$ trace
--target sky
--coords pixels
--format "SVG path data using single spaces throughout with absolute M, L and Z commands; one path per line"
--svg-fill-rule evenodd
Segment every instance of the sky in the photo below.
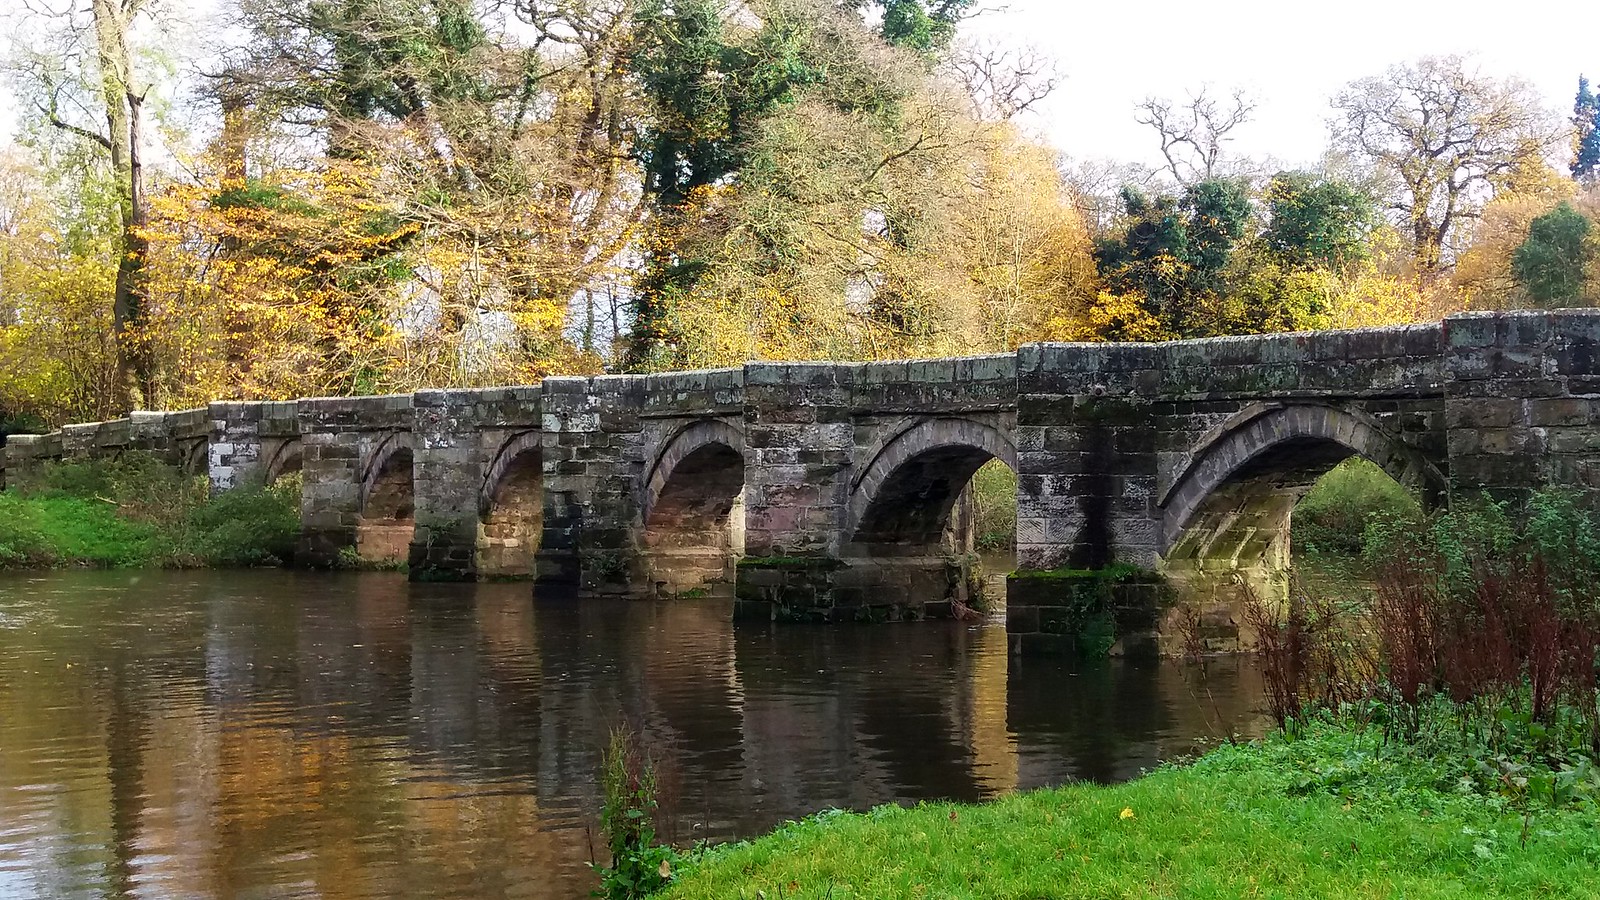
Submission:
M 1136 103 L 1150 95 L 1180 100 L 1206 84 L 1224 96 L 1241 87 L 1260 103 L 1251 122 L 1241 128 L 1231 151 L 1254 157 L 1271 157 L 1293 166 L 1315 164 L 1327 143 L 1328 100 L 1352 80 L 1381 73 L 1390 65 L 1428 55 L 1468 54 L 1486 75 L 1518 75 L 1533 85 L 1552 108 L 1569 114 L 1580 72 L 1600 82 L 1600 5 L 1593 0 L 1527 0 L 1489 5 L 1479 0 L 1342 0 L 1336 4 L 1253 0 L 1089 0 L 989 0 L 1005 7 L 984 12 L 965 26 L 968 35 L 1007 45 L 1032 45 L 1052 56 L 1065 80 L 1026 125 L 1075 159 L 1111 158 L 1159 165 L 1162 161 L 1153 130 L 1134 121 Z
M 1389 65 L 1426 55 L 1469 54 L 1487 75 L 1519 75 L 1534 85 L 1554 110 L 1569 111 L 1580 71 L 1600 82 L 1600 7 L 1592 0 L 1536 0 L 1488 5 L 1480 1 L 1348 0 L 1333 4 L 1253 0 L 1089 0 L 988 0 L 987 10 L 963 27 L 975 41 L 1036 48 L 1054 59 L 1064 81 L 1024 124 L 1074 159 L 1117 159 L 1159 165 L 1161 160 L 1152 130 L 1135 122 L 1135 105 L 1149 95 L 1179 99 L 1207 84 L 1221 95 L 1243 87 L 1259 104 L 1252 121 L 1241 129 L 1231 151 L 1253 157 L 1270 157 L 1292 166 L 1314 164 L 1327 142 L 1328 99 L 1351 80 L 1380 73 Z M 0 85 L 0 141 L 9 140 L 14 124 L 14 101 Z M 213 3 L 187 0 L 185 7 L 210 7 Z

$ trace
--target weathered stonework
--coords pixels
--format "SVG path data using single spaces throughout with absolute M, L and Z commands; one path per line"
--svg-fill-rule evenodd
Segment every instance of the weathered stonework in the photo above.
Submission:
M 753 363 L 733 369 L 655 375 L 548 378 L 539 386 L 270 403 L 217 403 L 202 411 L 147 414 L 11 440 L 5 449 L 7 481 L 26 485 L 49 461 L 150 451 L 179 466 L 204 458 L 217 491 L 302 472 L 303 563 L 331 566 L 355 556 L 408 562 L 417 578 L 522 577 L 593 592 L 669 598 L 735 588 L 741 618 L 869 620 L 944 614 L 969 588 L 970 545 L 956 510 L 971 475 L 988 460 L 1001 459 L 1018 471 L 1018 573 L 1134 567 L 1159 571 L 1173 587 L 1231 586 L 1198 613 L 1207 646 L 1224 650 L 1250 640 L 1239 628 L 1238 597 L 1282 592 L 1291 509 L 1316 478 L 1350 454 L 1366 456 L 1432 503 L 1481 491 L 1516 500 L 1549 483 L 1600 494 L 1600 311 L 1463 314 L 1434 325 L 1147 344 L 1040 344 L 998 356 L 882 363 Z M 1063 646 L 1063 612 L 1084 596 L 1077 582 L 1021 577 L 1010 580 L 1012 643 L 1027 652 Z M 1143 597 L 1155 588 L 1134 580 L 1126 589 Z

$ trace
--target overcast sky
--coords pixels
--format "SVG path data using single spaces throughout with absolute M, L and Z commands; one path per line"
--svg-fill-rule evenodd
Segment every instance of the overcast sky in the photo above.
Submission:
M 965 31 L 979 40 L 1036 47 L 1053 57 L 1065 78 L 1059 89 L 1027 124 L 1062 150 L 1078 159 L 1107 158 L 1160 163 L 1152 132 L 1134 122 L 1134 105 L 1149 94 L 1182 99 L 1188 91 L 1209 84 L 1222 93 L 1238 86 L 1250 92 L 1260 104 L 1253 121 L 1241 130 L 1233 151 L 1299 166 L 1316 161 L 1325 145 L 1328 98 L 1347 82 L 1424 54 L 1471 53 L 1485 72 L 1496 75 L 1518 74 L 1535 85 L 1555 110 L 1570 111 L 1577 75 L 1584 71 L 1600 82 L 1600 3 L 1571 0 L 1536 0 L 1488 5 L 1472 0 L 1445 3 L 1410 0 L 1345 0 L 1337 4 L 1287 3 L 1279 0 L 1104 0 L 989 0 L 989 6 L 1005 5 L 968 23 Z M 10 139 L 14 103 L 0 86 L 0 139 Z M 212 2 L 171 0 L 183 6 L 209 8 Z
M 1581 71 L 1600 82 L 1600 2 L 1569 0 L 1527 0 L 1489 4 L 1476 0 L 1344 0 L 1338 3 L 1297 3 L 1280 0 L 1094 0 L 1084 3 L 1055 0 L 989 0 L 1006 8 L 980 15 L 966 31 L 1007 44 L 1031 44 L 1053 55 L 1066 79 L 1030 124 L 1066 153 L 1081 159 L 1107 157 L 1158 165 L 1161 160 L 1152 130 L 1135 122 L 1134 105 L 1150 94 L 1178 99 L 1208 82 L 1222 92 L 1240 86 L 1261 103 L 1252 122 L 1239 130 L 1236 152 L 1301 165 L 1316 162 L 1327 142 L 1328 99 L 1348 82 L 1422 55 L 1471 54 L 1486 74 L 1522 76 L 1546 96 L 1551 107 L 1569 113 Z

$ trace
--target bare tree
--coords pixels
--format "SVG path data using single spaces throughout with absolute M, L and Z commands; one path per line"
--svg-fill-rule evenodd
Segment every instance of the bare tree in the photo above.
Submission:
M 1191 94 L 1186 102 L 1179 104 L 1167 99 L 1151 97 L 1138 104 L 1137 121 L 1153 128 L 1159 135 L 1168 170 L 1180 185 L 1187 186 L 1218 176 L 1225 143 L 1230 141 L 1235 130 L 1248 122 L 1258 104 L 1241 90 L 1235 89 L 1226 101 L 1209 95 L 1209 88 L 1202 87 L 1198 93 Z
M 1388 209 L 1396 215 L 1410 239 L 1417 266 L 1422 273 L 1436 273 L 1445 263 L 1444 249 L 1461 220 L 1476 218 L 1500 181 L 1513 173 L 1521 161 L 1542 156 L 1559 139 L 1560 131 L 1532 88 L 1518 79 L 1495 80 L 1469 68 L 1461 56 L 1423 58 L 1415 63 L 1394 66 L 1382 75 L 1355 81 L 1331 101 L 1336 114 L 1331 126 L 1335 144 L 1390 182 Z
M 1062 158 L 1058 166 L 1069 196 L 1092 235 L 1099 236 L 1108 233 L 1125 211 L 1122 189 L 1129 185 L 1148 189 L 1158 177 L 1158 171 L 1141 164 L 1101 158 L 1081 160 Z
M 1061 78 L 1053 58 L 1033 48 L 1006 48 L 995 45 L 966 43 L 958 47 L 949 60 L 949 68 L 971 98 L 974 114 L 981 119 L 1005 121 L 1013 118 L 1043 102 L 1059 85 Z

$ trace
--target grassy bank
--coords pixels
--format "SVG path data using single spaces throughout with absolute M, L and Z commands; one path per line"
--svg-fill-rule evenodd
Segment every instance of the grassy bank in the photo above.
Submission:
M 299 531 L 299 485 L 288 480 L 272 487 L 243 487 L 212 499 L 204 479 L 184 476 L 152 460 L 134 457 L 118 461 L 71 464 L 52 468 L 44 482 L 24 491 L 0 491 L 0 568 L 97 567 L 204 567 L 275 565 L 290 560 Z
M 1403 897 L 1600 897 L 1600 815 L 1593 799 L 1567 799 L 1559 804 L 1533 798 L 1522 800 L 1479 785 L 1468 761 L 1432 759 L 1412 746 L 1385 745 L 1381 732 L 1323 722 L 1255 745 L 1223 746 L 1190 765 L 1164 767 L 1137 781 L 1110 787 L 1082 785 L 1015 795 L 984 805 L 929 804 L 911 808 L 885 807 L 860 815 L 830 811 L 757 840 L 718 847 L 684 868 L 666 898 L 892 898 Z

